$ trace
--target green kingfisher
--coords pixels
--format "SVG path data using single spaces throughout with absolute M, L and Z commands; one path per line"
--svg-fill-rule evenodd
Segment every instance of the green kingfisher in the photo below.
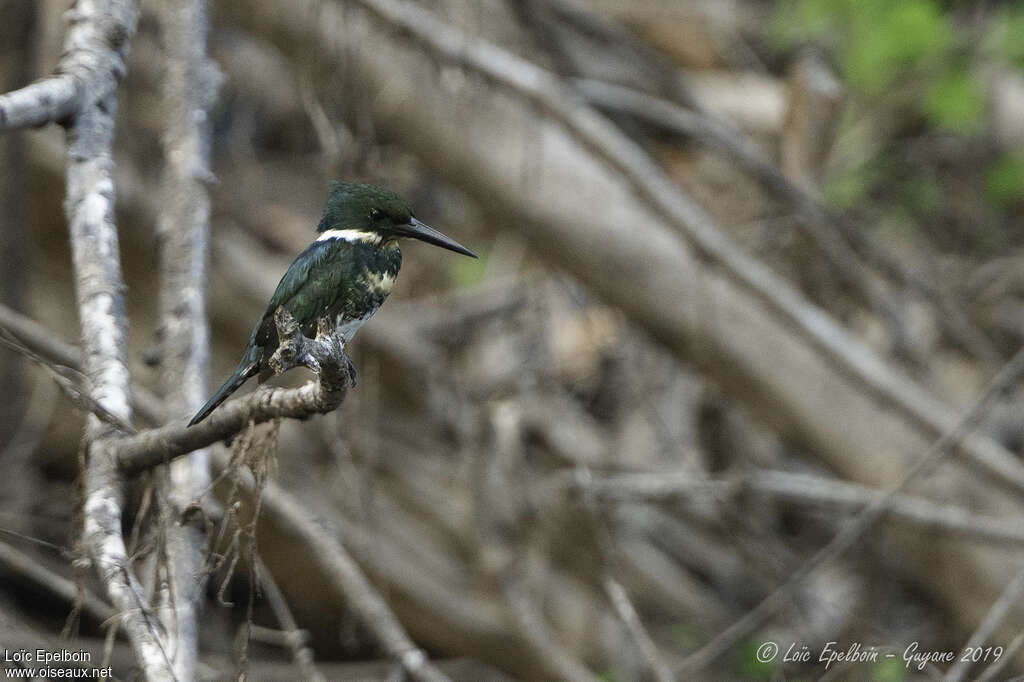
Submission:
M 369 184 L 332 182 L 323 216 L 317 228 L 318 236 L 292 263 L 280 281 L 264 314 L 252 331 L 246 350 L 236 370 L 189 422 L 189 426 L 200 422 L 250 378 L 269 370 L 269 361 L 278 346 L 278 334 L 274 319 L 275 312 L 281 305 L 293 316 L 306 336 L 314 337 L 320 318 L 329 319 L 345 343 L 349 342 L 361 325 L 375 313 L 389 295 L 402 262 L 398 239 L 409 237 L 475 258 L 475 254 L 448 237 L 418 220 L 402 199 L 393 191 Z

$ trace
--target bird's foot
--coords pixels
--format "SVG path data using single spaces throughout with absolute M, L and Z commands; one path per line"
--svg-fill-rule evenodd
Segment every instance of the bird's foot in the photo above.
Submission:
M 327 318 L 321 318 L 318 322 L 316 339 L 310 339 L 303 334 L 301 328 L 292 315 L 282 306 L 275 311 L 275 323 L 277 327 L 279 345 L 267 362 L 275 373 L 279 374 L 296 366 L 305 366 L 317 375 L 322 385 L 331 391 L 337 391 L 344 388 L 344 384 L 355 386 L 355 367 L 345 352 L 344 338 L 339 334 Z
M 342 362 L 342 368 L 346 373 L 350 387 L 355 387 L 357 374 L 354 363 L 345 351 L 345 339 L 338 331 L 332 317 L 325 316 L 318 319 L 316 340 L 330 348 L 331 352 Z

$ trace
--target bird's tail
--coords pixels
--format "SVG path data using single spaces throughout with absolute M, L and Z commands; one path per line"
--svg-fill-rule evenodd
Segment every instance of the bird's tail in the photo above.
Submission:
M 198 412 L 191 419 L 187 426 L 195 425 L 203 420 L 217 407 L 244 384 L 247 380 L 259 372 L 259 349 L 255 349 L 255 353 L 251 352 L 246 355 L 239 364 L 236 370 Z

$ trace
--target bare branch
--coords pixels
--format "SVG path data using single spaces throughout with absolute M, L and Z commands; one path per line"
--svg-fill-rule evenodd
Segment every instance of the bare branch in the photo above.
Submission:
M 257 572 L 260 582 L 262 594 L 276 618 L 283 634 L 285 645 L 291 650 L 294 662 L 305 678 L 311 682 L 324 682 L 325 678 L 315 666 L 312 651 L 307 645 L 308 633 L 300 629 L 279 586 L 262 560 L 257 557 Z
M 89 380 L 92 399 L 122 422 L 131 423 L 130 378 L 126 362 L 126 321 L 124 317 L 123 288 L 113 207 L 114 195 L 112 148 L 117 85 L 124 73 L 124 57 L 137 20 L 137 8 L 131 0 L 80 0 L 68 14 L 69 26 L 61 69 L 74 86 L 69 89 L 61 76 L 29 87 L 0 101 L 0 128 L 39 124 L 59 119 L 68 119 L 66 202 L 75 275 L 75 287 L 82 332 L 83 370 Z M 173 679 L 162 644 L 159 626 L 145 604 L 139 584 L 130 571 L 121 530 L 123 486 L 113 453 L 102 445 L 119 430 L 90 415 L 86 439 L 89 462 L 84 475 L 83 542 L 116 609 L 146 677 L 153 680 Z
M 9 333 L 29 350 L 37 356 L 39 361 L 44 362 L 60 374 L 62 366 L 82 373 L 81 353 L 77 347 L 60 339 L 58 335 L 33 320 L 18 313 L 0 304 L 0 329 Z M 132 391 L 132 408 L 140 417 L 153 425 L 165 422 L 162 401 L 144 387 L 134 385 Z
M 135 429 L 132 425 L 106 409 L 103 405 L 92 398 L 88 380 L 76 369 L 52 363 L 37 355 L 14 338 L 6 334 L 6 330 L 0 329 L 0 346 L 13 351 L 35 363 L 50 375 L 54 382 L 69 400 L 87 413 L 91 413 L 105 423 L 110 425 L 127 433 L 134 433 Z
M 1009 614 L 1014 604 L 1018 603 L 1024 594 L 1024 568 L 1021 568 L 1014 577 L 1007 585 L 1003 593 L 992 605 L 985 617 L 971 636 L 961 651 L 985 647 L 990 642 L 997 631 Z M 961 656 L 953 667 L 948 670 L 944 678 L 945 682 L 959 682 L 965 678 L 973 664 L 969 656 Z
M 675 678 L 644 626 L 624 587 L 610 576 L 605 576 L 603 582 L 606 594 L 636 642 L 649 666 L 654 677 L 659 682 L 673 682 Z
M 449 678 L 430 663 L 425 653 L 412 642 L 382 597 L 377 593 L 338 539 L 338 529 L 328 529 L 311 517 L 294 496 L 271 482 L 261 491 L 261 505 L 267 514 L 273 515 L 283 530 L 299 538 L 310 552 L 309 560 L 318 563 L 331 582 L 334 589 L 345 597 L 351 607 L 359 616 L 360 622 L 372 632 L 379 645 L 393 658 L 398 661 L 412 678 L 424 682 L 444 682 Z M 215 467 L 225 470 L 229 465 L 225 453 L 215 453 Z M 251 493 L 252 480 L 245 480 Z
M 0 304 L 0 327 L 9 333 L 43 359 L 52 363 L 81 370 L 81 355 L 79 350 L 76 346 L 64 341 L 54 332 L 48 329 L 31 319 L 4 305 Z
M 68 190 L 67 211 L 69 218 L 79 312 L 81 320 L 85 370 L 92 385 L 94 399 L 123 420 L 130 421 L 130 377 L 126 363 L 126 323 L 123 312 L 123 286 L 113 214 L 114 191 L 111 150 L 116 101 L 112 95 L 75 116 L 69 132 L 67 182 Z M 115 432 L 91 415 L 88 429 L 89 451 L 85 482 L 83 542 L 112 601 L 121 614 L 122 622 L 148 680 L 174 679 L 161 641 L 164 634 L 144 600 L 140 584 L 130 570 L 121 529 L 122 508 L 124 499 L 123 483 L 114 452 L 107 447 Z
M 132 0 L 78 0 L 66 15 L 70 26 L 64 45 L 64 54 L 54 75 L 39 80 L 18 90 L 0 95 L 0 131 L 68 121 L 83 109 L 112 96 L 125 73 L 124 58 L 136 24 L 136 3 Z
M 862 510 L 886 492 L 859 485 L 812 475 L 778 471 L 762 471 L 728 479 L 709 479 L 687 472 L 635 473 L 599 476 L 573 471 L 564 484 L 602 501 L 662 501 L 704 495 L 729 498 L 747 491 L 794 504 L 819 506 L 846 513 Z M 922 528 L 960 536 L 972 541 L 1024 547 L 1024 526 L 1021 521 L 977 514 L 956 505 L 940 504 L 906 494 L 892 494 L 888 504 L 887 515 Z
M 345 354 L 341 340 L 321 325 L 316 339 L 306 339 L 289 312 L 280 307 L 275 316 L 280 341 L 278 349 L 269 362 L 279 373 L 298 366 L 305 366 L 317 372 L 318 380 L 296 389 L 263 389 L 222 405 L 201 423 L 188 427 L 182 422 L 147 431 L 112 444 L 120 461 L 120 470 L 127 475 L 132 475 L 185 454 L 233 436 L 250 422 L 260 423 L 282 418 L 305 419 L 315 414 L 330 412 L 342 403 L 352 379 L 351 362 Z
M 564 127 L 577 143 L 621 176 L 649 210 L 687 237 L 701 255 L 717 264 L 741 288 L 797 333 L 799 340 L 895 410 L 931 438 L 937 438 L 955 425 L 957 415 L 845 332 L 827 313 L 809 304 L 800 293 L 762 263 L 744 252 L 674 183 L 639 145 L 628 138 L 553 74 L 489 42 L 468 35 L 440 20 L 431 12 L 404 0 L 358 0 L 358 4 L 388 27 L 398 31 L 436 57 L 480 74 L 539 108 Z M 1007 453 L 972 435 L 961 444 L 964 454 L 990 475 L 1016 490 L 1024 490 L 1024 467 Z M 650 250 L 658 249 L 668 236 L 653 230 L 641 240 L 631 238 L 622 253 L 635 253 L 635 241 L 646 241 Z M 322 18 L 315 30 L 343 24 L 328 4 L 316 7 Z M 581 241 L 598 239 L 595 221 L 589 220 L 588 233 Z M 650 268 L 652 263 L 645 259 L 643 266 L 623 266 L 622 272 Z M 615 239 L 609 238 L 602 247 L 614 251 Z M 659 325 L 672 323 L 657 319 L 650 323 L 662 334 Z M 338 36 L 332 33 L 329 42 L 333 51 Z M 629 295 L 620 286 L 619 296 Z M 678 245 L 672 245 L 671 252 L 678 253 Z M 640 307 L 633 301 L 626 309 Z
M 819 550 L 807 561 L 791 573 L 788 579 L 751 610 L 708 643 L 687 657 L 676 671 L 692 676 L 732 648 L 743 638 L 767 621 L 789 598 L 812 572 L 846 552 L 888 511 L 893 496 L 903 491 L 919 476 L 936 465 L 973 427 L 990 399 L 1015 381 L 1024 367 L 1024 349 L 1021 349 L 998 373 L 954 426 L 933 443 L 904 474 L 898 483 L 884 494 L 876 497 L 824 547 Z
M 118 616 L 116 612 L 106 603 L 93 593 L 83 588 L 81 592 L 72 581 L 52 571 L 25 554 L 0 540 L 0 564 L 32 581 L 54 595 L 72 604 L 81 603 L 82 610 L 101 623 Z
M 210 130 L 207 113 L 215 98 L 219 74 L 205 56 L 208 25 L 206 0 L 166 0 L 159 5 L 158 14 L 166 57 L 162 100 L 166 117 L 163 141 L 165 162 L 161 208 L 156 227 L 160 238 L 159 361 L 168 414 L 184 417 L 195 412 L 204 402 L 207 391 L 209 341 L 204 296 L 208 256 L 210 202 L 206 186 L 209 179 Z M 167 546 L 167 583 L 159 595 L 160 616 L 168 635 L 177 679 L 195 679 L 198 651 L 198 613 L 206 591 L 203 558 L 205 535 L 203 524 L 177 523 L 184 511 L 208 489 L 210 481 L 208 452 L 200 449 L 170 464 L 164 487 L 162 518 Z

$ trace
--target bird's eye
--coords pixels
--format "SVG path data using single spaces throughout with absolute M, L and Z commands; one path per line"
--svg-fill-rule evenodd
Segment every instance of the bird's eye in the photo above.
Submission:
M 383 212 L 378 209 L 372 209 L 370 212 L 370 218 L 373 220 L 380 220 L 383 216 Z

